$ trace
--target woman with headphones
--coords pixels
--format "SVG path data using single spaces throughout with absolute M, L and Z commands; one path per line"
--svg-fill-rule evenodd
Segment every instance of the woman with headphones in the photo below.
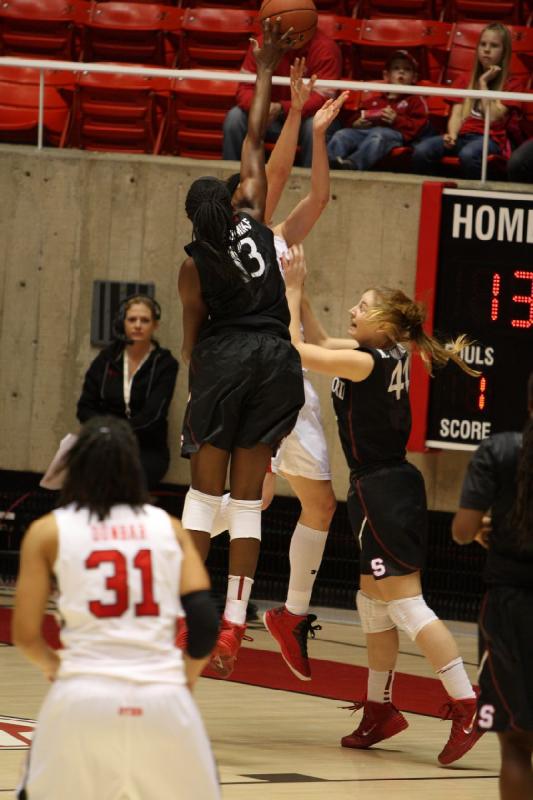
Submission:
M 164 476 L 169 466 L 170 456 L 167 440 L 167 414 L 174 390 L 178 369 L 178 363 L 169 350 L 161 347 L 154 337 L 161 315 L 160 305 L 148 296 L 134 295 L 121 302 L 114 326 L 115 340 L 94 359 L 85 376 L 82 392 L 77 407 L 77 418 L 82 423 L 93 417 L 107 414 L 127 420 L 135 433 L 139 444 L 141 460 L 148 488 L 155 488 Z

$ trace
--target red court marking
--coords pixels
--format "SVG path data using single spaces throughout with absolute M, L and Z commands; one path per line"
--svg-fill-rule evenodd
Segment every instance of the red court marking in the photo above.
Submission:
M 349 702 L 364 698 L 366 691 L 367 668 L 323 659 L 311 659 L 312 673 L 312 680 L 308 682 L 301 681 L 292 674 L 279 653 L 245 647 L 241 647 L 234 671 L 228 680 L 273 689 L 295 692 Z M 400 710 L 435 717 L 440 717 L 439 709 L 448 699 L 440 681 L 436 679 L 410 675 L 400 672 L 395 674 L 393 689 L 393 700 Z M 205 677 L 222 680 L 207 669 Z

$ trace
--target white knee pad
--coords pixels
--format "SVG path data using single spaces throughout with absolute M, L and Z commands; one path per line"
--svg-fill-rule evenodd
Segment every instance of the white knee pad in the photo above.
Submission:
M 229 492 L 223 495 L 220 506 L 214 521 L 211 533 L 211 539 L 229 530 L 228 507 L 230 496 Z
M 261 540 L 261 515 L 262 499 L 249 501 L 235 499 L 230 496 L 228 504 L 228 517 L 230 540 L 241 538 L 253 538 Z
M 362 629 L 365 634 L 380 633 L 397 627 L 390 617 L 388 611 L 388 603 L 370 597 L 359 590 L 356 595 L 356 605 L 360 616 Z
M 404 631 L 413 642 L 422 629 L 428 624 L 438 619 L 436 615 L 427 605 L 422 595 L 395 600 L 388 603 L 388 613 L 390 617 L 399 629 Z
M 190 487 L 185 499 L 182 517 L 182 523 L 184 527 L 190 530 L 201 531 L 211 533 L 216 518 L 222 501 L 222 497 L 209 495 L 194 489 Z

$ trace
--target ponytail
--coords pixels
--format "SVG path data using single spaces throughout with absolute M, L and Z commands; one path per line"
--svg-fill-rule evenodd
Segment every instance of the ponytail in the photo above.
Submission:
M 379 322 L 380 326 L 387 337 L 392 341 L 398 343 L 403 343 L 411 342 L 419 353 L 425 366 L 429 373 L 433 375 L 433 367 L 443 367 L 451 360 L 466 373 L 474 377 L 480 376 L 481 372 L 471 369 L 460 356 L 461 351 L 471 343 L 466 336 L 462 335 L 444 345 L 437 339 L 424 331 L 423 327 L 426 317 L 426 309 L 422 303 L 412 300 L 400 290 L 396 290 L 385 288 L 377 289 L 371 289 L 375 294 L 378 302 L 376 306 L 370 309 L 367 314 L 367 319 Z

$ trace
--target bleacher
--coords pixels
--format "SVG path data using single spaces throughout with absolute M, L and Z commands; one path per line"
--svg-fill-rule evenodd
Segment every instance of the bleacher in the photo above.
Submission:
M 194 0 L 189 3 L 101 2 L 86 0 L 6 0 L 0 4 L 0 56 L 31 57 L 81 62 L 102 62 L 185 69 L 239 70 L 251 35 L 258 32 L 257 13 L 259 4 L 253 0 L 229 3 L 224 0 L 212 0 L 209 7 Z M 212 80 L 101 74 L 46 69 L 44 103 L 44 144 L 48 146 L 220 159 L 222 147 L 222 120 L 234 101 L 237 83 Z M 419 81 L 428 86 L 449 86 L 460 71 L 470 71 L 480 30 L 489 21 L 500 20 L 510 27 L 514 47 L 510 76 L 518 79 L 523 90 L 530 91 L 533 68 L 533 3 L 529 0 L 361 0 L 318 0 L 319 27 L 339 44 L 343 55 L 343 79 L 380 80 L 388 52 L 400 48 L 409 49 L 420 63 Z M 0 66 L 0 142 L 36 143 L 38 122 L 39 69 Z M 449 106 L 436 96 L 430 102 L 430 121 L 437 132 L 444 131 Z M 407 168 L 406 147 L 389 157 L 385 168 Z M 357 109 L 363 93 L 353 91 L 346 108 Z

